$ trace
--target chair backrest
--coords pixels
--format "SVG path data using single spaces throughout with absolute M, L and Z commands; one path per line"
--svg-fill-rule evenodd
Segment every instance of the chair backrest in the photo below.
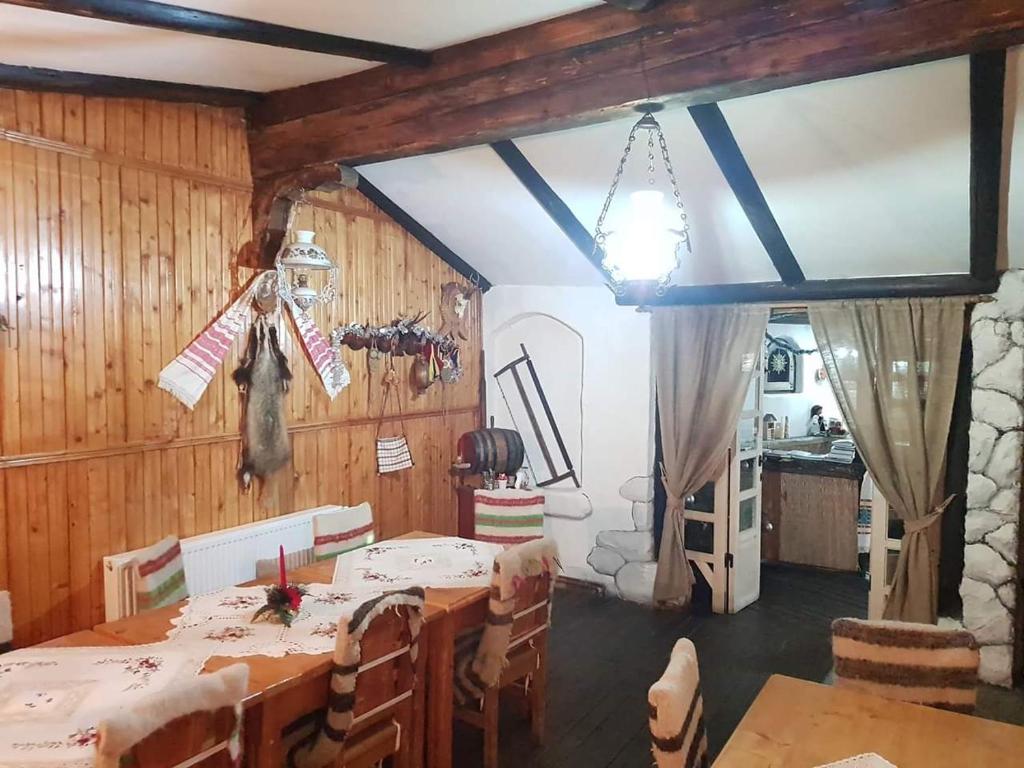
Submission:
M 242 703 L 247 691 L 249 670 L 246 664 L 236 664 L 209 675 L 205 675 L 174 685 L 139 702 L 131 708 L 101 722 L 98 728 L 96 768 L 118 768 L 122 766 L 160 766 L 166 768 L 235 768 L 241 764 L 241 741 Z
M 292 747 L 288 757 L 288 765 L 300 767 L 333 764 L 351 733 L 393 718 L 398 708 L 412 698 L 417 681 L 415 671 L 425 594 L 423 588 L 415 587 L 404 590 L 387 592 L 362 604 L 348 617 L 342 617 L 339 624 L 326 713 L 320 730 Z
M 649 723 L 652 740 L 652 751 L 658 768 L 691 768 L 707 765 L 707 740 L 703 716 L 703 705 L 696 648 L 688 638 L 682 638 L 675 643 L 667 668 L 661 678 L 651 686 L 648 693 Z
M 512 546 L 495 558 L 486 619 L 483 628 L 466 634 L 457 640 L 455 656 L 455 698 L 461 704 L 478 699 L 499 682 L 509 651 L 547 630 L 550 624 L 551 598 L 557 561 L 557 547 L 553 539 L 545 538 Z
M 374 525 L 371 505 L 367 501 L 355 507 L 340 508 L 336 511 L 315 515 L 313 519 L 314 543 L 314 559 L 319 560 L 326 559 L 368 545 L 374 541 Z
M 180 542 L 178 538 L 172 535 L 141 551 L 134 559 L 136 602 L 138 611 L 151 610 L 171 605 L 189 596 L 186 581 Z
M 474 493 L 474 539 L 510 546 L 544 537 L 545 496 L 543 492 L 508 489 L 487 490 L 478 488 Z
M 314 561 L 313 548 L 309 547 L 303 549 L 285 553 L 285 566 L 288 571 L 308 565 Z M 279 557 L 260 559 L 256 561 L 255 571 L 257 579 L 277 578 L 279 574 Z
M 11 650 L 13 641 L 13 621 L 10 597 L 9 591 L 0 591 L 0 654 Z
M 978 643 L 970 632 L 957 629 L 943 629 L 930 624 L 890 621 L 871 621 L 841 617 L 832 623 L 832 641 L 836 686 L 858 690 L 878 696 L 967 713 L 975 711 L 977 678 L 980 656 Z

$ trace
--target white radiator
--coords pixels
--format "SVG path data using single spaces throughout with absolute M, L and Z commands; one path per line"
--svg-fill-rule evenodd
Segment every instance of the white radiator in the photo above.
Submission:
M 256 578 L 256 560 L 277 557 L 280 544 L 289 552 L 312 547 L 313 539 L 312 519 L 314 515 L 342 509 L 337 506 L 324 506 L 258 522 L 183 539 L 181 545 L 187 587 L 191 595 L 205 594 Z M 106 621 L 112 621 L 136 613 L 133 559 L 141 549 L 108 556 L 103 559 Z

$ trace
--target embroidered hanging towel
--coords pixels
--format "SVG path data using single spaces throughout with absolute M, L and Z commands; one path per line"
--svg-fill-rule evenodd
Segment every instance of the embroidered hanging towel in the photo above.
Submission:
M 289 307 L 297 332 L 307 356 L 322 382 L 326 392 L 332 401 L 351 381 L 350 373 L 340 356 L 340 351 L 331 347 L 310 316 L 292 302 Z
M 376 441 L 378 472 L 382 474 L 408 469 L 414 466 L 407 440 L 404 434 L 399 436 L 389 437 L 378 437 Z
M 395 393 L 402 433 L 398 436 L 386 437 L 381 437 L 380 433 L 388 399 L 393 389 L 397 388 L 398 378 L 392 358 L 389 362 L 389 368 L 384 375 L 384 394 L 382 400 L 380 417 L 377 428 L 376 443 L 378 470 L 379 474 L 383 474 L 408 469 L 414 466 L 405 433 L 400 394 Z
M 190 409 L 194 408 L 222 363 L 235 338 L 248 326 L 250 318 L 250 304 L 255 287 L 255 276 L 246 285 L 239 297 L 159 373 L 158 386 L 177 398 Z

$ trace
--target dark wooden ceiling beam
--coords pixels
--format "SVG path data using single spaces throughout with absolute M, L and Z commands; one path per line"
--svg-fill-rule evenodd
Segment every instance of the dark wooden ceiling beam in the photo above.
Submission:
M 637 12 L 641 12 L 649 10 L 662 2 L 662 0 L 604 0 L 608 4 L 622 9 Z
M 976 295 L 992 293 L 998 286 L 998 279 L 994 277 L 982 280 L 967 274 L 935 274 L 929 275 L 837 279 L 829 280 L 806 280 L 798 285 L 788 286 L 781 282 L 744 283 L 696 286 L 671 286 L 659 297 L 654 285 L 636 284 L 627 285 L 624 294 L 616 298 L 617 304 L 633 306 L 658 306 L 739 303 L 800 303 L 810 301 L 941 296 Z
M 1003 172 L 1004 112 L 1004 99 L 1006 64 L 1006 51 L 994 51 L 971 55 L 970 63 L 970 270 L 973 277 L 986 280 L 995 276 L 1001 235 L 1000 216 L 1003 194 L 1002 176 Z
M 725 178 L 784 283 L 788 285 L 795 285 L 805 281 L 805 276 L 777 222 L 719 106 L 715 103 L 689 107 L 689 112 Z
M 552 188 L 514 143 L 508 140 L 490 144 L 492 148 L 551 219 L 568 238 L 579 251 L 598 271 L 606 281 L 608 277 L 602 266 L 603 255 L 595 249 L 595 242 L 590 232 L 578 219 L 569 207 Z
M 482 292 L 488 291 L 493 286 L 482 274 L 463 259 L 418 221 L 363 176 L 359 174 L 357 189 L 366 197 L 418 241 L 465 278 L 479 286 Z
M 249 91 L 149 80 L 4 64 L 0 63 L 0 87 L 69 93 L 91 96 L 108 96 L 128 98 L 144 98 L 168 101 L 191 102 L 211 105 L 245 107 L 251 106 L 261 98 L 261 94 Z
M 793 0 L 779 4 L 758 0 L 693 0 L 662 4 L 644 13 L 631 13 L 605 5 L 435 52 L 433 66 L 419 71 L 385 66 L 342 78 L 273 93 L 252 115 L 258 128 L 251 137 L 254 174 L 269 175 L 334 159 L 356 164 L 497 141 L 626 116 L 636 102 L 651 99 L 667 104 L 686 106 L 959 55 L 999 49 L 1024 42 L 1024 4 L 1016 0 L 888 0 Z
M 301 29 L 147 0 L 0 0 L 8 4 L 133 25 L 235 40 L 398 65 L 424 67 L 430 64 L 430 53 L 410 48 Z

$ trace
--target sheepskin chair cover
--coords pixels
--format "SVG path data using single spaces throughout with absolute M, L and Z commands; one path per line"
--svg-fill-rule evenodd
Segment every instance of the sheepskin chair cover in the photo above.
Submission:
M 245 663 L 238 663 L 211 674 L 203 675 L 167 688 L 140 701 L 129 710 L 121 711 L 101 722 L 98 729 L 96 768 L 120 768 L 123 759 L 133 747 L 160 729 L 178 719 L 197 712 L 211 712 L 227 707 L 235 707 L 238 726 L 227 746 L 233 764 L 239 765 L 241 758 L 242 701 L 247 694 L 249 669 Z
M 974 711 L 977 692 L 977 679 L 980 656 L 978 643 L 970 632 L 957 629 L 944 629 L 928 624 L 884 620 L 871 621 L 841 617 L 832 623 L 833 654 L 835 669 L 835 685 L 875 695 L 969 714 Z
M 488 689 L 498 684 L 502 672 L 507 663 L 507 657 L 513 624 L 517 589 L 526 578 L 546 574 L 552 575 L 551 589 L 554 585 L 554 575 L 558 566 L 558 552 L 556 543 L 549 537 L 512 546 L 495 558 L 486 619 L 482 630 L 476 630 L 458 638 L 455 653 L 455 697 L 457 702 L 464 705 L 482 698 Z M 549 592 L 548 615 L 549 624 L 551 607 Z
M 13 622 L 10 595 L 8 591 L 0 591 L 0 654 L 11 650 L 13 639 Z
M 707 752 L 707 740 L 703 716 L 703 706 L 696 649 L 690 639 L 682 638 L 675 643 L 667 668 L 661 678 L 650 687 L 648 695 L 650 732 L 652 737 L 652 751 L 658 768 L 704 768 L 708 765 Z
M 405 606 L 409 606 L 410 662 L 415 665 L 418 653 L 418 640 L 422 624 L 422 612 L 425 600 L 425 592 L 420 586 L 387 592 L 362 604 L 348 617 L 343 617 L 339 621 L 328 702 L 323 724 L 318 731 L 294 745 L 288 752 L 288 768 L 317 768 L 334 764 L 343 749 L 344 743 L 354 721 L 354 709 L 359 668 L 362 663 L 361 644 L 365 633 L 373 621 L 387 610 Z

